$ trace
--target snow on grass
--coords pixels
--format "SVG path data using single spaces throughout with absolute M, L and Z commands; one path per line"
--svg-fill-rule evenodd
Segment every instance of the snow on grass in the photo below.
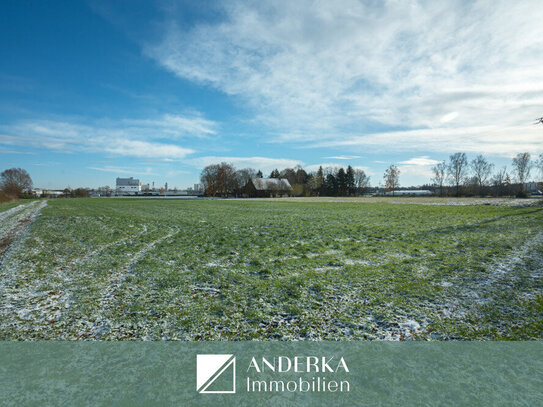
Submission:
M 541 339 L 543 236 L 543 210 L 535 208 L 473 205 L 394 205 L 382 202 L 308 202 L 304 205 L 287 201 L 174 201 L 119 199 L 52 200 L 16 240 L 4 258 L 0 288 L 0 339 L 173 340 L 339 340 L 532 339 Z

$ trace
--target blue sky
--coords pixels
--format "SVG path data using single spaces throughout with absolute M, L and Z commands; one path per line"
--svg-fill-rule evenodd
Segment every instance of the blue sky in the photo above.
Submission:
M 481 152 L 498 166 L 509 165 L 515 153 L 527 151 L 535 156 L 543 152 L 543 129 L 531 123 L 543 114 L 543 13 L 539 1 L 339 1 L 230 1 L 226 2 L 140 1 L 105 1 L 3 2 L 0 6 L 0 168 L 23 167 L 29 171 L 37 187 L 48 188 L 113 186 L 116 176 L 135 176 L 144 181 L 184 188 L 198 182 L 201 169 L 212 162 L 229 161 L 239 168 L 250 167 L 269 173 L 273 168 L 353 165 L 367 170 L 374 186 L 380 184 L 385 168 L 392 163 L 401 167 L 400 183 L 405 186 L 429 182 L 431 166 L 456 151 L 465 151 L 470 159 Z

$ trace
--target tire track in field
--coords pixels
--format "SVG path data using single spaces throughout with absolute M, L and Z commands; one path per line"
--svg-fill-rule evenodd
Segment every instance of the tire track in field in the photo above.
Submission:
M 107 288 L 101 292 L 99 303 L 99 308 L 97 312 L 98 317 L 92 329 L 92 336 L 101 335 L 110 331 L 110 324 L 111 322 L 106 316 L 113 307 L 113 301 L 116 294 L 124 283 L 129 275 L 132 273 L 134 266 L 159 244 L 177 234 L 182 230 L 178 227 L 176 227 L 165 235 L 147 244 L 140 250 L 133 254 L 133 258 L 121 269 L 114 273 L 111 277 Z
M 39 215 L 41 210 L 47 205 L 47 201 L 36 201 L 28 204 L 21 205 L 6 211 L 0 219 L 2 223 L 0 230 L 0 270 L 2 270 L 2 266 L 11 247 L 16 243 L 27 228 L 35 219 Z
M 28 300 L 28 293 L 18 287 L 16 281 L 20 274 L 18 268 L 6 262 L 29 228 L 41 211 L 47 205 L 47 201 L 36 201 L 12 209 L 17 209 L 2 217 L 2 222 L 0 234 L 0 334 L 4 335 L 6 328 L 8 331 L 14 329 L 14 320 L 27 312 L 18 308 L 20 304 Z
M 27 204 L 21 204 L 3 212 L 0 212 L 0 222 L 2 222 L 7 218 L 17 213 L 33 204 L 35 202 L 31 202 Z
M 433 314 L 445 319 L 449 318 L 463 320 L 470 314 L 478 316 L 484 307 L 499 307 L 503 313 L 514 304 L 500 302 L 500 295 L 506 292 L 512 293 L 520 301 L 524 298 L 530 297 L 541 292 L 541 288 L 533 288 L 519 289 L 516 285 L 521 280 L 527 278 L 540 281 L 543 277 L 543 260 L 535 250 L 543 246 L 543 232 L 539 232 L 524 243 L 513 249 L 504 257 L 491 262 L 486 265 L 486 272 L 482 272 L 474 277 L 465 278 L 456 283 L 455 294 L 449 296 L 441 302 L 433 304 Z M 535 261 L 536 266 L 528 268 L 527 264 Z
M 141 236 L 148 232 L 148 226 L 144 224 L 142 230 L 133 236 L 125 237 L 103 245 L 94 250 L 91 251 L 83 256 L 72 261 L 72 266 L 84 264 L 104 251 L 108 249 Z
M 538 255 L 534 253 L 535 249 L 543 246 L 543 232 L 539 232 L 534 236 L 520 246 L 511 250 L 505 258 L 499 259 L 487 265 L 488 273 L 483 277 L 467 288 L 467 296 L 472 298 L 476 304 L 481 305 L 492 301 L 493 293 L 499 286 L 511 287 L 521 276 L 522 272 L 521 268 L 530 260 L 536 260 L 541 268 L 530 271 L 531 278 L 541 278 L 543 271 L 543 261 Z
M 2 304 L 0 311 L 0 335 L 2 330 L 20 334 L 25 332 L 29 335 L 43 335 L 57 339 L 68 339 L 67 335 L 73 328 L 73 308 L 77 315 L 78 303 L 73 294 L 76 287 L 83 288 L 86 283 L 78 273 L 78 267 L 99 257 L 104 251 L 139 237 L 149 230 L 145 224 L 142 229 L 135 235 L 119 239 L 101 246 L 81 257 L 75 259 L 69 264 L 48 271 L 46 276 L 36 277 L 31 270 L 20 270 L 17 263 L 6 263 L 9 273 L 5 273 L 0 284 L 3 293 Z M 39 286 L 47 285 L 54 280 L 53 285 L 59 287 L 46 290 L 41 290 Z M 57 331 L 52 337 L 51 330 Z

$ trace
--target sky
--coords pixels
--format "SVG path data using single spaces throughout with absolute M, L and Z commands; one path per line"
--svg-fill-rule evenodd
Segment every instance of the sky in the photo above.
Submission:
M 137 176 L 142 182 L 184 188 L 199 182 L 200 172 L 205 165 L 226 161 L 239 168 L 252 167 L 268 175 L 271 170 L 299 165 L 312 172 L 320 166 L 352 166 L 366 170 L 374 187 L 383 184 L 383 173 L 390 164 L 399 166 L 401 186 L 429 184 L 432 166 L 456 152 L 465 152 L 470 160 L 481 153 L 498 167 L 511 166 L 511 158 L 525 150 L 535 157 L 543 152 L 543 127 L 533 124 L 543 113 L 543 13 L 540 0 L 428 1 L 403 0 L 373 1 L 157 1 L 3 1 L 0 5 L 0 170 L 20 166 L 29 172 L 36 187 L 47 188 L 114 186 L 116 177 Z

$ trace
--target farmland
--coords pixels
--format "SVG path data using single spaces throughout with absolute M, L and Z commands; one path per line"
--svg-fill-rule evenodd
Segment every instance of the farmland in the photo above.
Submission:
M 447 340 L 451 339 L 508 340 L 543 339 L 543 208 L 535 206 L 487 205 L 476 202 L 466 205 L 437 200 L 347 200 L 343 202 L 308 200 L 179 200 L 97 199 L 53 199 L 0 207 L 0 340 L 313 340 Z

